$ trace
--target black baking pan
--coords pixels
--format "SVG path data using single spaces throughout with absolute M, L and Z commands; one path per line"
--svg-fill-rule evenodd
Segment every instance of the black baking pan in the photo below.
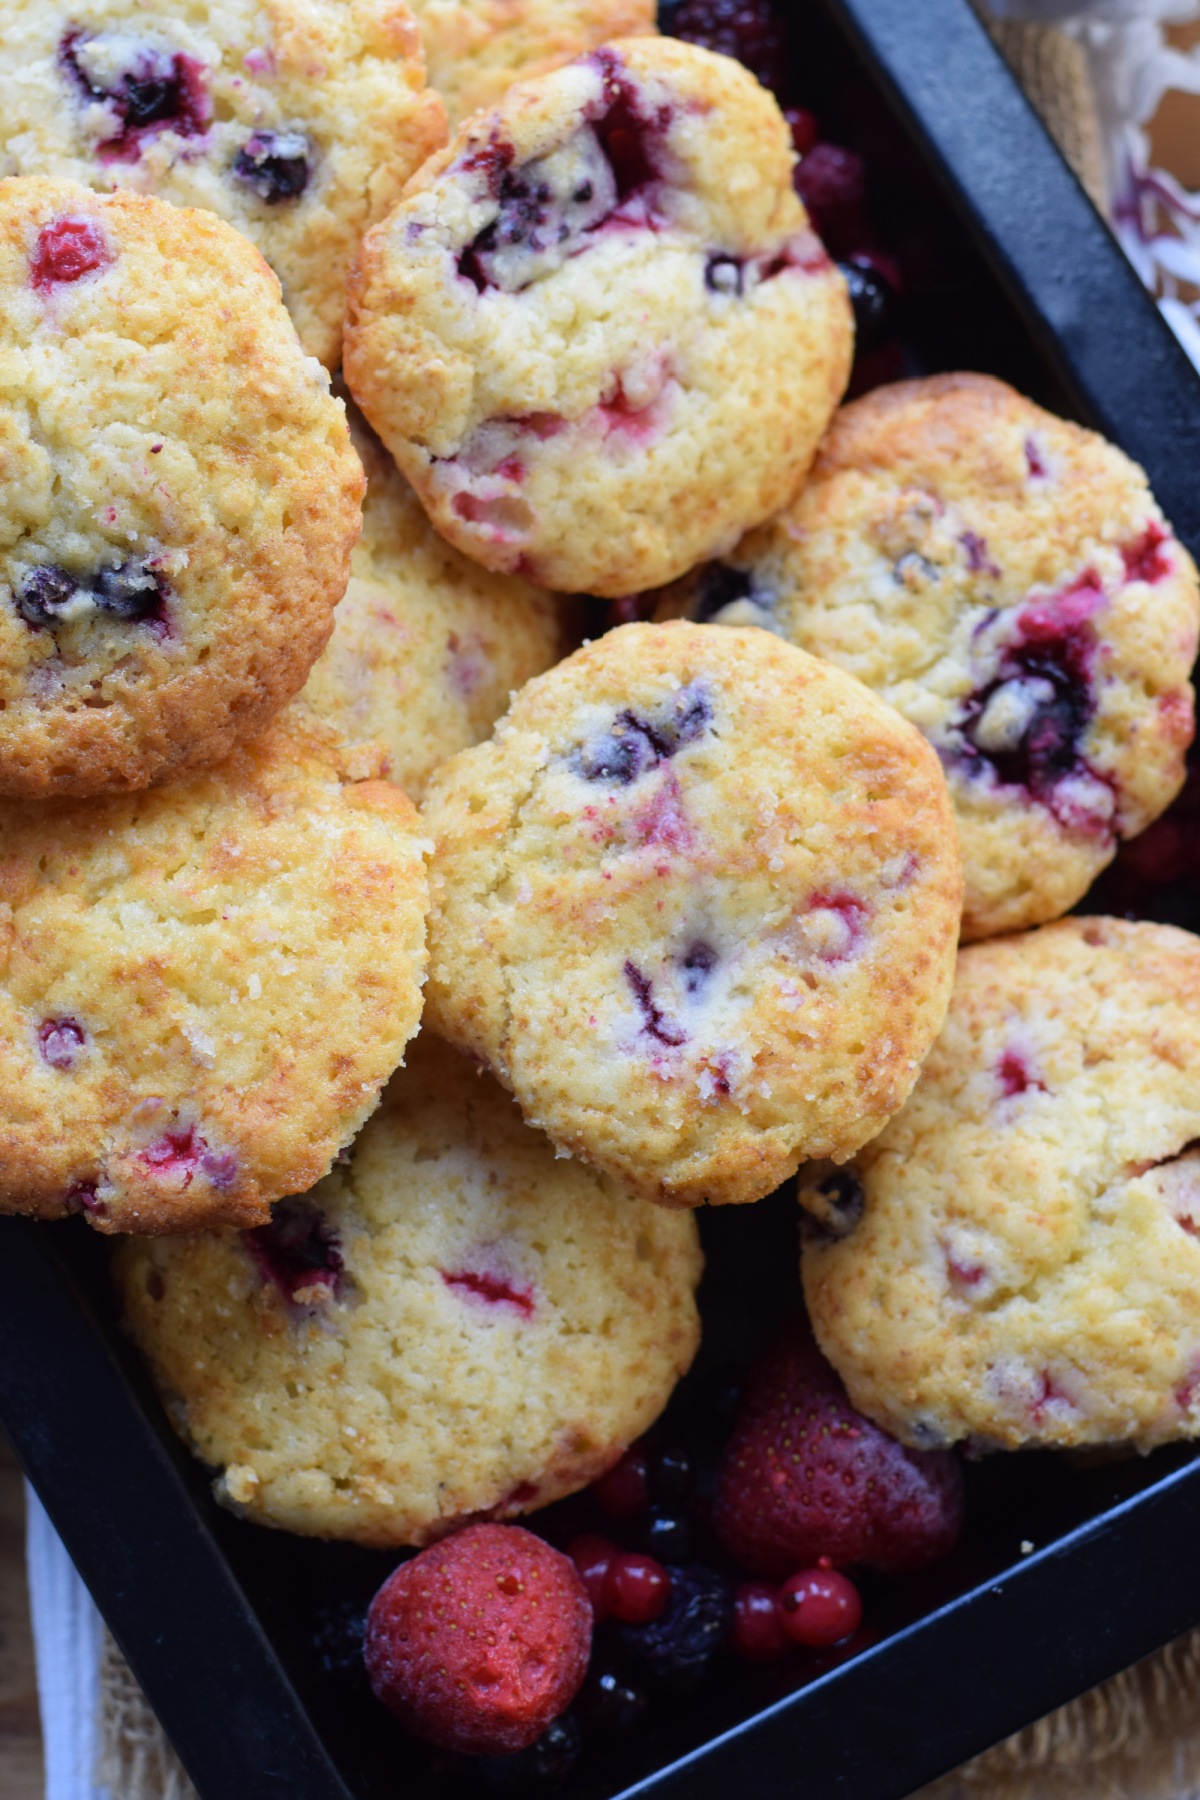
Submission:
M 954 1554 L 922 1575 L 864 1585 L 868 1628 L 845 1651 L 758 1667 L 720 1652 L 697 1687 L 661 1690 L 626 1731 L 578 1709 L 576 1749 L 538 1763 L 440 1758 L 414 1743 L 369 1695 L 354 1646 L 364 1606 L 397 1557 L 265 1531 L 216 1508 L 205 1472 L 178 1443 L 119 1324 L 107 1275 L 108 1244 L 77 1219 L 53 1227 L 0 1219 L 6 1282 L 0 1313 L 0 1421 L 204 1800 L 447 1800 L 502 1793 L 600 1800 L 635 1794 L 725 1800 L 732 1781 L 761 1800 L 853 1793 L 854 1800 L 894 1800 L 1200 1622 L 1200 1459 L 1190 1445 L 1103 1464 L 1038 1453 L 992 1457 L 968 1467 L 968 1525 Z M 1183 540 L 1200 552 L 1200 382 L 963 0 L 804 0 L 779 17 L 787 37 L 786 102 L 816 111 L 826 136 L 866 157 L 877 238 L 905 269 L 895 326 L 904 373 L 971 367 L 1000 375 L 1048 406 L 1101 429 L 1141 461 Z M 694 1428 L 731 1368 L 742 1367 L 800 1302 L 795 1194 L 789 1188 L 756 1206 L 705 1213 L 704 1348 L 669 1409 L 667 1430 Z M 1200 894 L 1141 898 L 1145 914 L 1200 927 Z M 586 1500 L 561 1502 L 531 1522 L 559 1543 L 585 1518 Z

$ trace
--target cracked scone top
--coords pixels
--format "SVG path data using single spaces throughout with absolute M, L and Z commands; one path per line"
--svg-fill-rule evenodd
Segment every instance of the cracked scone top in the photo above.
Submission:
M 4 951 L 0 1003 L 0 1210 L 53 1218 L 81 1209 L 104 1231 L 179 1232 L 265 1221 L 269 1202 L 313 1185 L 370 1113 L 420 1019 L 427 889 L 419 815 L 400 791 L 384 781 L 347 782 L 331 738 L 291 712 L 270 732 L 223 763 L 166 787 L 88 801 L 6 802 L 0 809 L 0 895 Z
M 559 1160 L 497 1085 L 449 1048 L 423 1033 L 349 1155 L 311 1194 L 281 1204 L 267 1229 L 180 1240 L 130 1240 L 117 1253 L 116 1272 L 127 1315 L 182 1435 L 219 1474 L 217 1496 L 262 1524 L 378 1545 L 425 1544 L 474 1517 L 511 1518 L 587 1485 L 657 1418 L 700 1342 L 694 1293 L 702 1267 L 695 1221 L 640 1202 L 575 1162 Z
M 428 81 L 444 100 L 452 130 L 471 112 L 497 105 L 514 81 L 541 75 L 612 39 L 655 31 L 656 8 L 652 0 L 410 0 L 419 27 Z
M 0 352 L 5 375 L 0 422 L 0 794 L 87 794 L 141 787 L 221 756 L 265 726 L 300 687 L 329 636 L 361 518 L 362 470 L 349 438 L 344 409 L 317 363 L 303 355 L 272 274 L 252 245 L 219 219 L 133 194 L 97 195 L 72 183 L 17 179 L 0 182 Z
M 1200 595 L 1192 560 L 1166 524 L 1139 467 L 1098 435 L 1058 419 L 990 377 L 956 373 L 880 388 L 837 414 L 806 487 L 774 522 L 749 535 L 730 556 L 681 582 L 663 610 L 738 624 L 759 623 L 855 674 L 923 730 L 943 759 L 960 829 L 965 877 L 964 938 L 984 937 L 1053 919 L 1077 902 L 1124 839 L 1140 833 L 1178 793 L 1194 722 L 1190 671 L 1196 656 Z
M 801 1199 L 812 1216 L 801 1261 L 806 1299 L 820 1345 L 845 1380 L 853 1403 L 905 1442 L 924 1446 L 969 1438 L 993 1447 L 1129 1442 L 1143 1449 L 1200 1429 L 1200 939 L 1172 927 L 1085 916 L 964 950 L 946 1023 L 906 1107 L 846 1170 L 803 1174 Z
M 848 375 L 853 323 L 844 283 L 814 235 L 792 187 L 790 136 L 775 101 L 734 61 L 674 40 L 640 37 L 607 46 L 546 77 L 516 84 L 493 113 L 477 115 L 412 181 L 400 206 L 367 235 L 349 285 L 344 371 L 355 397 L 416 488 L 439 531 L 475 559 L 560 590 L 618 596 L 675 577 L 783 504 L 804 472 Z
M 415 21 L 400 0 L 155 0 L 0 0 L 0 111 L 5 127 L 0 173 L 72 179 L 99 191 L 129 188 L 218 214 L 254 242 L 275 270 L 305 349 L 334 369 L 339 361 L 346 274 L 362 233 L 394 204 L 411 173 L 446 139 L 444 108 L 426 86 Z
M 623 626 L 525 687 L 491 741 L 455 756 L 433 776 L 424 812 L 437 844 L 431 868 L 430 964 L 426 1024 L 489 1063 L 553 1142 L 655 1200 L 674 1205 L 758 1200 L 794 1170 L 803 1156 L 848 1157 L 901 1106 L 942 1020 L 952 977 L 962 887 L 951 810 L 937 759 L 917 732 L 850 677 L 763 632 L 679 624 Z
M 351 410 L 352 437 L 368 474 L 362 534 L 352 553 L 350 582 L 336 610 L 333 636 L 309 676 L 300 699 L 371 767 L 382 744 L 387 753 L 383 772 L 419 802 L 432 769 L 457 751 L 488 736 L 516 688 L 554 664 L 567 646 L 565 603 L 519 578 L 486 571 L 439 538 L 392 459 Z

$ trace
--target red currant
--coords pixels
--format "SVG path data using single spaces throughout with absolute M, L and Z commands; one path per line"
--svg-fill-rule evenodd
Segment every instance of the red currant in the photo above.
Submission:
M 803 156 L 811 150 L 819 139 L 819 122 L 813 113 L 803 108 L 787 108 L 784 112 L 785 119 L 790 129 L 794 148 L 799 155 Z
M 739 1655 L 754 1661 L 773 1660 L 791 1649 L 791 1640 L 780 1623 L 777 1610 L 779 1592 L 773 1585 L 762 1582 L 746 1582 L 739 1587 L 735 1596 L 732 1646 Z
M 854 1632 L 862 1619 L 862 1604 L 858 1591 L 849 1579 L 832 1568 L 817 1568 L 803 1571 L 791 1577 L 783 1584 L 778 1601 L 778 1619 L 784 1631 L 794 1641 L 815 1649 L 829 1647 Z
M 646 1508 L 649 1503 L 646 1454 L 641 1447 L 635 1446 L 625 1452 L 618 1462 L 592 1485 L 592 1492 L 603 1511 L 616 1518 L 630 1517 Z
M 653 1558 L 629 1552 L 618 1552 L 609 1565 L 604 1586 L 604 1599 L 608 1612 L 625 1624 L 646 1624 L 658 1618 L 664 1611 L 670 1598 L 671 1580 L 665 1568 Z
M 601 1623 L 607 1615 L 608 1608 L 605 1596 L 606 1579 L 613 1560 L 622 1553 L 611 1541 L 597 1534 L 584 1534 L 574 1539 L 568 1547 L 567 1553 L 575 1565 L 591 1602 L 595 1623 Z

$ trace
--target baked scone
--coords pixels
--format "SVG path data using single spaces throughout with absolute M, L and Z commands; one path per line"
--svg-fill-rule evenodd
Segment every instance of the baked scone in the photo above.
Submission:
M 809 1218 L 802 1260 L 805 1295 L 818 1340 L 860 1409 L 909 1445 L 926 1446 L 970 1438 L 983 1447 L 1064 1446 L 1127 1442 L 1143 1449 L 1200 1431 L 1200 938 L 1171 927 L 1078 916 L 1024 935 L 972 946 L 962 953 L 947 1021 L 905 1108 L 847 1169 L 803 1171 L 800 1196 Z
M 1194 564 L 1161 516 L 1141 469 L 1099 435 L 1052 416 L 990 376 L 939 375 L 876 390 L 838 413 L 805 488 L 777 518 L 666 597 L 660 613 L 764 625 L 858 676 L 921 729 L 937 749 L 946 770 L 961 832 L 965 880 L 964 939 L 988 936 L 1053 919 L 1073 905 L 1114 855 L 1118 842 L 1143 830 L 1179 792 L 1193 726 L 1192 666 L 1196 656 L 1200 598 Z
M 700 1331 L 694 1296 L 702 1262 L 694 1220 L 640 1202 L 574 1162 L 559 1160 L 492 1079 L 424 1033 L 350 1153 L 312 1193 L 280 1204 L 268 1228 L 180 1240 L 132 1240 L 118 1250 L 114 1265 L 126 1312 L 181 1434 L 219 1474 L 217 1496 L 260 1524 L 376 1545 L 425 1544 L 474 1518 L 512 1518 L 588 1484 L 655 1420 L 696 1351 Z
M 350 581 L 336 611 L 333 636 L 309 677 L 300 699 L 341 737 L 353 756 L 359 745 L 367 767 L 374 767 L 380 744 L 386 749 L 385 773 L 419 803 L 432 770 L 454 753 L 488 736 L 514 690 L 558 661 L 566 649 L 570 619 L 563 602 L 517 577 L 495 574 L 470 561 L 436 534 L 412 491 L 383 447 L 351 412 L 352 437 L 369 476 L 361 536 L 352 553 Z
M 362 470 L 323 369 L 302 353 L 273 276 L 251 244 L 214 216 L 126 192 L 103 197 L 75 184 L 30 179 L 0 181 L 0 353 L 6 373 L 0 411 L 0 792 L 31 797 L 135 789 L 220 757 L 263 728 L 300 687 L 328 638 L 361 520 Z
M 127 187 L 220 215 L 256 244 L 276 272 L 305 349 L 334 369 L 339 364 L 346 271 L 364 230 L 393 206 L 409 176 L 446 138 L 444 108 L 425 81 L 416 25 L 403 0 L 80 0 L 4 0 L 0 7 L 0 112 L 5 124 L 0 173 L 70 179 L 100 191 Z
M 80 1209 L 102 1231 L 177 1232 L 264 1222 L 270 1202 L 313 1185 L 370 1114 L 420 1019 L 427 889 L 419 815 L 401 792 L 386 781 L 343 779 L 336 743 L 291 711 L 268 734 L 221 764 L 160 789 L 81 802 L 6 802 L 0 809 L 0 886 L 5 950 L 0 996 L 0 1211 L 55 1218 Z
M 366 237 L 349 284 L 344 373 L 354 396 L 413 484 L 438 530 L 476 560 L 562 591 L 620 595 L 674 578 L 783 504 L 806 469 L 848 376 L 853 321 L 844 283 L 812 232 L 792 186 L 790 134 L 773 98 L 735 61 L 674 40 L 646 37 L 620 40 L 540 79 L 517 83 L 493 112 L 476 116 L 412 180 L 400 205 Z
M 609 633 L 525 687 L 491 741 L 455 756 L 432 777 L 424 813 L 435 840 L 426 1024 L 489 1064 L 552 1141 L 650 1198 L 673 1206 L 757 1200 L 793 1172 L 804 1156 L 848 1157 L 901 1106 L 944 1016 L 953 970 L 962 889 L 952 814 L 938 761 L 919 733 L 850 677 L 765 633 L 680 624 L 627 626 Z
M 496 106 L 515 80 L 541 75 L 610 40 L 655 31 L 656 7 L 653 0 L 409 0 L 420 31 L 428 81 L 444 100 L 452 131 L 472 112 Z

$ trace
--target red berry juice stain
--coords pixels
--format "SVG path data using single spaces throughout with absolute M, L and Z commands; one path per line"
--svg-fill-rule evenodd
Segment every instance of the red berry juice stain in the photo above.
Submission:
M 1169 536 L 1157 523 L 1151 522 L 1141 536 L 1131 544 L 1122 546 L 1121 550 L 1127 582 L 1138 581 L 1153 584 L 1168 576 L 1172 567 L 1171 559 L 1163 554 L 1162 546 L 1169 541 Z
M 490 1305 L 511 1307 L 528 1319 L 534 1314 L 534 1302 L 531 1290 L 517 1288 L 505 1278 L 486 1273 L 467 1270 L 452 1273 L 440 1271 L 443 1282 L 450 1288 L 460 1290 Z

